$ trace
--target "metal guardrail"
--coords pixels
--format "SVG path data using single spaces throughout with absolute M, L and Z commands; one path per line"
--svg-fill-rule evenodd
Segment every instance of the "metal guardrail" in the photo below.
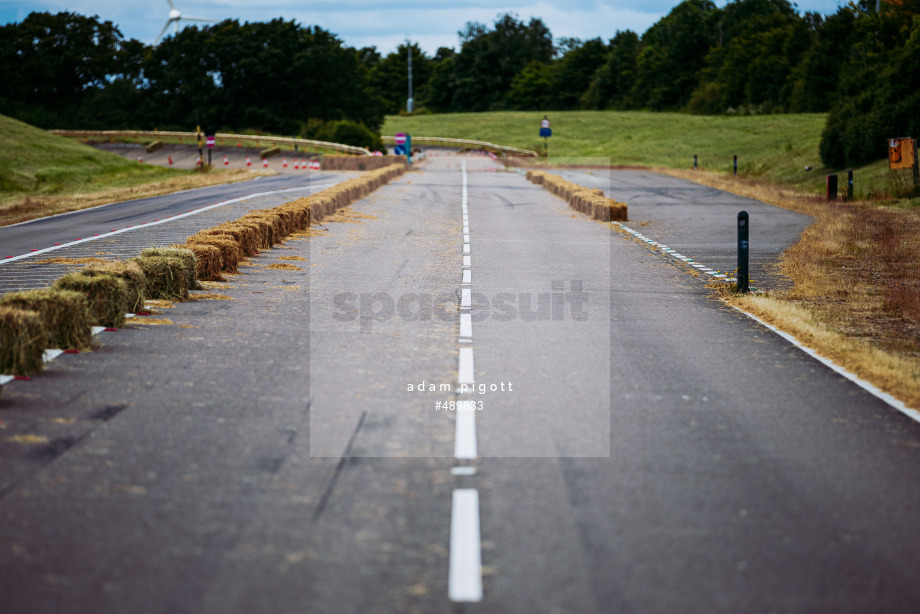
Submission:
M 283 137 L 244 135 L 223 133 L 216 133 L 215 138 L 221 140 L 230 140 L 240 142 L 258 143 L 285 144 L 337 151 L 353 155 L 373 155 L 367 149 L 342 144 L 289 137 Z M 154 139 L 167 138 L 188 138 L 194 140 L 198 137 L 196 132 L 159 131 L 112 131 L 90 130 L 52 130 L 51 132 L 61 136 L 79 138 L 104 138 L 108 139 L 127 138 L 150 138 Z
M 413 144 L 434 146 L 457 147 L 461 148 L 472 147 L 476 147 L 493 150 L 497 152 L 502 152 L 523 157 L 539 157 L 538 153 L 534 151 L 504 146 L 482 141 L 462 139 L 438 137 L 421 137 L 411 136 Z M 396 137 L 392 136 L 383 136 L 382 139 L 386 144 L 394 143 Z

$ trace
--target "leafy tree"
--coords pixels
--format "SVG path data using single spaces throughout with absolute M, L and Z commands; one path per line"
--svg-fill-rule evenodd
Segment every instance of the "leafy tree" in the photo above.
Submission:
M 452 49 L 442 47 L 438 51 L 432 61 L 432 70 L 428 83 L 426 104 L 429 109 L 440 112 L 453 110 L 454 71 L 454 60 L 455 54 Z
M 920 18 L 908 12 L 918 7 L 898 4 L 888 7 L 878 15 L 869 5 L 855 7 L 859 41 L 851 51 L 850 66 L 836 102 L 830 110 L 819 148 L 823 162 L 833 168 L 860 165 L 886 156 L 886 139 L 891 137 L 920 135 Z
M 589 87 L 596 72 L 605 62 L 608 50 L 607 46 L 599 39 L 594 39 L 584 42 L 576 41 L 563 56 L 553 63 L 551 75 L 552 108 L 562 110 L 579 108 L 581 99 L 584 93 Z
M 549 109 L 553 99 L 553 82 L 551 69 L 548 64 L 534 60 L 526 66 L 513 80 L 507 96 L 507 101 L 510 107 L 520 110 L 540 110 Z
M 0 110 L 42 127 L 50 128 L 65 124 L 68 115 L 83 102 L 90 93 L 102 89 L 107 85 L 109 76 L 118 72 L 122 35 L 111 22 L 66 12 L 56 14 L 33 12 L 20 24 L 10 24 L 0 27 L 0 80 L 3 84 L 3 91 L 0 95 Z
M 792 87 L 790 74 L 810 45 L 811 39 L 807 23 L 798 16 L 787 0 L 740 0 L 726 5 L 718 21 L 720 43 L 709 51 L 705 59 L 705 67 L 700 72 L 700 84 L 688 102 L 691 109 L 698 112 L 722 112 L 729 108 L 746 107 L 766 111 L 779 109 L 788 97 Z
M 606 62 L 597 69 L 588 88 L 582 96 L 581 104 L 582 108 L 596 109 L 621 108 L 627 106 L 628 97 L 635 84 L 640 48 L 639 35 L 629 30 L 617 32 L 614 38 L 610 41 Z
M 241 129 L 253 129 L 291 134 L 296 132 L 299 123 L 313 117 L 324 121 L 351 119 L 378 131 L 383 119 L 381 102 L 371 88 L 364 58 L 355 50 L 344 46 L 333 34 L 316 26 L 302 27 L 292 21 L 277 19 L 268 22 L 240 24 L 234 19 L 201 29 L 189 27 L 164 40 L 152 51 L 145 68 L 151 100 L 156 107 L 155 114 L 168 124 L 189 126 L 194 124 Z
M 460 51 L 454 58 L 454 94 L 452 108 L 456 110 L 479 111 L 502 108 L 507 93 L 515 76 L 528 64 L 533 61 L 549 63 L 553 56 L 552 36 L 549 30 L 540 19 L 533 18 L 526 24 L 518 20 L 512 13 L 498 16 L 491 31 L 480 23 L 468 23 L 466 29 L 459 33 L 462 42 Z
M 405 109 L 408 95 L 408 49 L 412 49 L 413 75 L 413 96 L 416 108 L 424 106 L 428 98 L 428 82 L 433 71 L 434 63 L 417 44 L 413 43 L 411 47 L 404 44 L 378 62 L 370 73 L 370 83 L 382 100 L 384 112 L 388 114 L 395 114 Z
M 788 107 L 790 112 L 826 112 L 834 101 L 841 72 L 847 64 L 846 60 L 855 41 L 856 33 L 854 12 L 847 9 L 841 9 L 824 19 L 814 14 L 805 17 L 811 22 L 814 42 L 794 69 L 790 77 L 793 81 Z
M 685 106 L 698 83 L 700 70 L 703 66 L 707 52 L 716 41 L 716 19 L 719 11 L 711 0 L 685 0 L 672 9 L 670 13 L 655 24 L 642 36 L 642 50 L 638 58 L 637 77 L 631 97 L 633 105 L 644 108 L 659 109 L 679 108 Z

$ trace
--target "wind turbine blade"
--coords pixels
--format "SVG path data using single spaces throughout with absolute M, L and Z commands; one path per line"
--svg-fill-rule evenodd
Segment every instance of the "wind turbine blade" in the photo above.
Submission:
M 154 46 L 158 44 L 160 41 L 163 35 L 167 30 L 170 24 L 168 20 L 158 35 L 154 43 Z
M 173 0 L 166 0 L 168 3 L 171 10 L 175 10 L 176 7 L 172 1 Z
M 181 18 L 182 20 L 187 21 L 215 22 L 215 20 L 200 17 L 185 15 L 184 13 Z

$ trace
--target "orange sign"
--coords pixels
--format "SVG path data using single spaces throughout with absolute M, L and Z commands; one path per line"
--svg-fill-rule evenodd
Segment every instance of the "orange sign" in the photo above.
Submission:
M 889 169 L 908 169 L 913 168 L 916 163 L 915 141 L 909 137 L 902 137 L 904 138 L 888 139 Z

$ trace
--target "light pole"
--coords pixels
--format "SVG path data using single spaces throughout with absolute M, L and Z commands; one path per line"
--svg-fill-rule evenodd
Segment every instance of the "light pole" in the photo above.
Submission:
M 410 116 L 413 112 L 414 103 L 413 96 L 413 84 L 412 61 L 412 50 L 411 43 L 408 38 L 406 41 L 408 56 L 408 89 L 407 112 Z

